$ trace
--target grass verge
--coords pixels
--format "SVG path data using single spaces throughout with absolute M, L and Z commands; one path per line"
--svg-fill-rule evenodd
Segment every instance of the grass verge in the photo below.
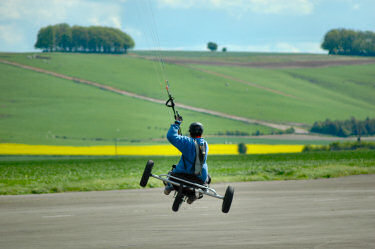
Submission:
M 152 159 L 155 163 L 153 173 L 159 174 L 168 172 L 172 164 L 177 163 L 178 157 L 51 157 L 38 157 L 0 156 L 0 195 L 9 195 L 65 192 L 72 191 L 83 191 L 106 190 L 139 188 L 139 182 L 147 160 Z M 375 174 L 375 151 L 344 151 L 324 152 L 315 152 L 291 154 L 261 155 L 211 156 L 208 161 L 210 173 L 213 179 L 213 183 L 224 182 L 247 181 L 282 180 L 311 179 L 336 177 L 361 174 Z M 162 182 L 154 179 L 150 179 L 148 187 L 162 187 Z

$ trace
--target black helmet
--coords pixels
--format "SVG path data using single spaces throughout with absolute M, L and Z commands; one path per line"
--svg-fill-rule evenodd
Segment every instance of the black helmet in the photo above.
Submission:
M 190 135 L 193 137 L 197 137 L 202 135 L 203 131 L 203 126 L 202 124 L 198 122 L 195 122 L 191 124 L 189 128 Z

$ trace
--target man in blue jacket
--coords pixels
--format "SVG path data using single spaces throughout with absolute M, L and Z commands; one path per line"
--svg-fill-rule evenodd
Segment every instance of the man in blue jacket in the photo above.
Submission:
M 182 121 L 180 116 L 171 126 L 167 133 L 167 137 L 168 141 L 178 149 L 182 154 L 182 155 L 178 163 L 171 173 L 173 175 L 181 173 L 190 175 L 197 180 L 198 183 L 203 184 L 207 183 L 209 179 L 207 163 L 206 163 L 208 151 L 208 145 L 206 141 L 201 137 L 203 133 L 203 126 L 201 123 L 197 122 L 192 123 L 189 128 L 190 137 L 180 135 L 178 132 Z M 167 184 L 164 191 L 165 195 L 169 195 L 173 188 L 170 184 Z M 190 204 L 196 199 L 189 198 L 186 202 Z

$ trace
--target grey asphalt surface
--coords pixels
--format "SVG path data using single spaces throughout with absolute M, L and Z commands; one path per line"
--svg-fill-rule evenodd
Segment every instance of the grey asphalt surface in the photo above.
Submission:
M 236 183 L 231 184 L 235 189 L 235 197 L 230 212 L 226 214 L 221 213 L 221 200 L 207 196 L 191 205 L 184 204 L 176 214 L 171 209 L 173 198 L 162 194 L 162 189 L 150 189 L 114 191 L 14 196 L 0 196 L 0 248 L 177 248 L 341 248 L 375 248 L 375 175 L 364 175 L 322 180 Z M 220 194 L 224 194 L 226 185 L 212 185 Z

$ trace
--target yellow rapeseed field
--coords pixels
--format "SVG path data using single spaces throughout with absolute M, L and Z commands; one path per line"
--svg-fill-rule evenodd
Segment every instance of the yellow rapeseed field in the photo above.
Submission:
M 156 145 L 134 146 L 118 146 L 116 147 L 112 145 L 104 146 L 62 146 L 40 145 L 12 144 L 4 143 L 0 145 L 0 154 L 5 155 L 109 155 L 164 155 L 169 156 L 182 154 L 172 145 Z M 281 153 L 292 153 L 301 152 L 303 148 L 303 145 L 274 145 L 252 144 L 247 144 L 247 154 L 258 154 Z M 233 155 L 238 154 L 238 145 L 234 144 L 211 144 L 209 147 L 209 155 Z
M 247 154 L 262 154 L 281 153 L 291 153 L 302 152 L 304 145 L 275 145 L 257 144 L 247 144 Z

